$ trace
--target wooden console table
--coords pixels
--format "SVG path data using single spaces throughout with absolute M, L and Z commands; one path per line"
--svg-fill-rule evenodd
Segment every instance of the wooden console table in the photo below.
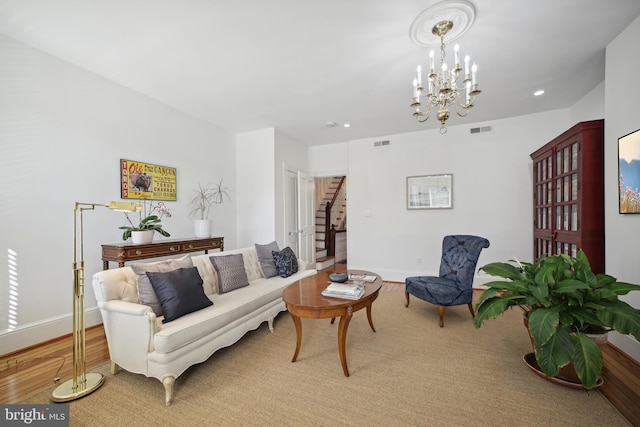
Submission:
M 126 261 L 130 261 L 188 253 L 190 252 L 203 251 L 206 255 L 210 249 L 220 249 L 222 252 L 224 248 L 224 237 L 212 237 L 210 238 L 198 238 L 186 239 L 166 240 L 144 244 L 122 243 L 101 245 L 102 249 L 103 270 L 109 270 L 109 261 L 118 262 L 118 267 L 124 267 Z

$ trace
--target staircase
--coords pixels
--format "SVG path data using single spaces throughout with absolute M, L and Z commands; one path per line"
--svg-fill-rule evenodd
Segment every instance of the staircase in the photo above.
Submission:
M 316 247 L 316 269 L 319 270 L 331 267 L 335 262 L 335 256 L 327 254 L 327 241 L 329 237 L 326 233 L 327 227 L 327 215 L 326 208 L 327 204 L 334 200 L 334 204 L 331 213 L 329 228 L 334 225 L 338 228 L 343 228 L 346 217 L 346 186 L 344 185 L 340 189 L 340 182 L 344 179 L 341 177 L 332 177 L 324 190 L 324 195 L 317 207 L 315 219 L 316 229 L 315 243 Z

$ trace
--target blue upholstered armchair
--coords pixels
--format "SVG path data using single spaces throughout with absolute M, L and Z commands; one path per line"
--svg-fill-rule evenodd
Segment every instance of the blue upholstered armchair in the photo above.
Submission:
M 488 248 L 490 244 L 488 240 L 482 237 L 469 235 L 451 235 L 444 236 L 439 276 L 418 276 L 405 278 L 405 292 L 406 302 L 405 307 L 409 306 L 409 294 L 438 306 L 439 320 L 439 326 L 443 328 L 443 319 L 446 306 L 451 306 L 467 304 L 473 319 L 475 315 L 472 303 L 473 293 L 472 285 L 478 259 L 483 248 Z

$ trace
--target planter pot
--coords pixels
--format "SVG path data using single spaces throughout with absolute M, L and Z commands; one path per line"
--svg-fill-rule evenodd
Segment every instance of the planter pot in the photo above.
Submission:
M 152 243 L 155 231 L 153 230 L 143 230 L 141 231 L 131 231 L 131 237 L 132 243 L 137 244 L 143 244 Z
M 574 364 L 570 363 L 564 367 L 560 368 L 558 373 L 554 378 L 547 377 L 538 365 L 535 357 L 535 353 L 528 353 L 523 358 L 524 362 L 538 375 L 551 381 L 559 384 L 575 388 L 582 388 L 582 384 L 575 370 Z M 606 345 L 608 340 L 608 333 L 605 332 L 600 334 L 585 334 L 588 336 L 600 347 Z M 533 338 L 529 333 L 528 324 L 528 320 L 526 313 L 523 317 L 523 321 L 531 342 L 533 350 L 535 347 Z M 595 387 L 595 388 L 599 387 L 603 382 L 601 377 Z
M 196 238 L 207 238 L 211 237 L 212 229 L 212 220 L 205 220 L 195 219 L 194 222 L 194 230 Z

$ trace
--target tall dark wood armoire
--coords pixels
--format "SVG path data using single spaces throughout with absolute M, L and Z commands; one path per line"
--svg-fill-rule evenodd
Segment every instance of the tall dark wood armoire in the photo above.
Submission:
M 594 273 L 603 273 L 605 268 L 604 235 L 604 119 L 578 123 L 530 155 L 533 161 L 534 260 L 538 260 L 542 254 L 564 253 L 575 256 L 578 249 L 582 249 L 589 259 Z

